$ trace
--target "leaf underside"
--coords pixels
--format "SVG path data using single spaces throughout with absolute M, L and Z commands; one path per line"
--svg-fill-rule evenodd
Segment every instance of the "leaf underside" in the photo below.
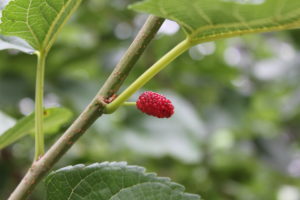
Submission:
M 0 3 L 0 11 L 4 9 L 3 8 L 7 5 L 10 0 L 1 0 Z M 0 16 L 1 16 L 1 15 L 0 14 Z
M 81 2 L 81 0 L 14 0 L 9 3 L 4 9 L 2 13 L 2 24 L 0 24 L 0 30 L 3 35 L 13 36 L 17 36 L 27 41 L 35 50 L 42 51 L 48 51 L 55 39 L 57 34 L 61 28 Z
M 13 143 L 19 139 L 29 134 L 30 134 L 34 133 L 35 123 L 34 116 L 34 112 L 18 121 L 15 125 L 0 135 L 0 150 L 5 147 Z M 62 125 L 66 123 L 71 119 L 73 115 L 71 111 L 65 108 L 49 108 L 44 111 L 44 129 L 45 133 L 52 133 L 58 131 L 58 130 Z
M 47 193 L 47 200 L 63 200 L 67 199 L 72 200 L 82 199 L 97 200 L 172 200 L 200 200 L 200 196 L 191 194 L 184 193 L 184 187 L 178 184 L 171 182 L 170 179 L 158 177 L 152 173 L 146 173 L 144 168 L 136 166 L 129 166 L 123 162 L 113 162 L 111 163 L 106 162 L 102 163 L 96 163 L 89 166 L 79 165 L 66 167 L 51 173 L 46 179 Z
M 255 33 L 275 31 L 289 29 L 300 28 L 300 0 L 234 0 L 145 0 L 145 1 L 134 4 L 129 8 L 139 11 L 149 13 L 175 21 L 180 24 L 190 40 L 194 43 L 199 43 L 224 38 L 236 36 L 249 33 Z
M 33 54 L 35 51 L 27 42 L 18 37 L 10 36 L 6 36 L 0 35 L 0 50 L 11 49 L 15 49 L 24 52 L 24 53 Z

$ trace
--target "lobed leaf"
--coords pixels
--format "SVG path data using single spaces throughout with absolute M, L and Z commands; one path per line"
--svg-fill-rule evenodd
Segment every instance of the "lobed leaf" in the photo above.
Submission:
M 200 196 L 196 195 L 184 193 L 184 187 L 178 184 L 172 182 L 167 178 L 161 178 L 152 173 L 146 173 L 144 168 L 136 166 L 129 166 L 123 162 L 113 162 L 111 163 L 106 162 L 102 163 L 96 163 L 89 166 L 79 165 L 66 167 L 51 173 L 46 179 L 47 193 L 47 200 L 63 200 L 67 199 L 72 200 L 78 199 L 101 200 L 149 200 L 153 199 L 158 200 L 200 200 Z
M 19 139 L 27 135 L 28 134 L 34 133 L 35 122 L 34 117 L 34 112 L 18 121 L 14 126 L 4 132 L 4 133 L 0 134 L 0 149 L 1 149 L 13 143 Z M 69 110 L 65 108 L 49 108 L 44 111 L 44 129 L 45 133 L 51 133 L 55 132 L 64 124 L 69 121 L 72 117 L 72 112 Z
M 180 24 L 189 39 L 194 43 L 199 43 L 223 38 L 232 37 L 244 34 L 275 31 L 289 29 L 300 28 L 300 1 L 296 0 L 145 0 L 145 1 L 134 4 L 130 7 L 135 10 L 149 13 L 175 21 Z
M 61 28 L 69 18 L 74 11 L 80 4 L 81 0 L 15 0 L 10 2 L 4 9 L 2 13 L 2 22 L 0 26 L 1 33 L 8 36 L 17 36 L 27 41 L 35 50 L 42 51 L 48 51 L 55 39 L 57 34 Z

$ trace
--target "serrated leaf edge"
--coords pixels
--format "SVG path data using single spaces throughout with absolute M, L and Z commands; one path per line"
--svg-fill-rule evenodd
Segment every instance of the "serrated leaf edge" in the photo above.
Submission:
M 60 173 L 66 171 L 74 171 L 79 169 L 81 170 L 93 168 L 98 168 L 96 171 L 94 171 L 85 177 L 84 179 L 80 180 L 72 190 L 73 191 L 80 185 L 81 181 L 93 174 L 99 171 L 97 170 L 101 170 L 106 167 L 118 167 L 122 169 L 129 169 L 131 168 L 138 172 L 143 174 L 148 177 L 149 176 L 153 176 L 151 177 L 156 178 L 157 181 L 152 181 L 144 182 L 132 185 L 129 187 L 125 187 L 120 190 L 111 197 L 110 199 L 121 191 L 129 188 L 135 186 L 137 186 L 144 183 L 159 183 L 166 186 L 175 191 L 179 192 L 183 194 L 188 194 L 199 197 L 200 200 L 200 196 L 196 194 L 185 193 L 185 188 L 183 185 L 170 181 L 172 180 L 168 177 L 158 177 L 156 173 L 150 172 L 147 173 L 145 168 L 140 166 L 134 165 L 128 165 L 126 161 L 120 162 L 111 162 L 105 161 L 107 162 L 98 163 L 94 163 L 90 165 L 78 164 L 73 166 L 71 165 L 57 170 L 50 173 L 45 180 L 45 184 L 49 184 L 54 177 L 55 174 Z M 70 195 L 72 194 L 71 192 Z
M 249 22 L 245 25 L 245 30 L 236 30 L 228 32 L 222 32 L 214 34 L 207 36 L 198 37 L 196 36 L 199 32 L 207 30 L 214 28 L 221 28 L 236 27 L 237 25 L 241 26 L 241 23 L 231 23 L 215 25 L 208 25 L 199 27 L 195 29 L 178 19 L 172 16 L 167 18 L 174 21 L 178 23 L 183 29 L 189 41 L 194 45 L 205 42 L 214 41 L 220 39 L 233 37 L 248 34 L 278 31 L 290 29 L 300 28 L 300 14 L 296 14 L 300 10 L 289 13 L 279 20 L 286 21 L 293 21 L 289 23 L 266 26 L 263 26 L 266 22 L 270 20 L 270 24 L 275 22 L 270 19 L 266 19 L 254 20 Z M 142 2 L 138 2 L 128 6 L 128 8 L 139 12 L 144 12 L 149 13 L 143 9 L 138 7 L 141 5 L 147 4 L 151 0 L 146 0 Z M 252 26 L 261 26 L 261 28 L 253 28 L 249 27 L 249 23 Z M 164 14 L 158 15 L 157 16 L 166 18 L 167 17 L 163 16 L 168 14 Z

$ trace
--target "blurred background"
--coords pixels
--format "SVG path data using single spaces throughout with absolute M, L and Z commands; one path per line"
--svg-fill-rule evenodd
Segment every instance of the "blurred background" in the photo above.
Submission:
M 145 115 L 133 107 L 122 108 L 113 114 L 101 117 L 54 168 L 81 163 L 87 164 L 106 161 L 126 161 L 131 165 L 140 165 L 145 167 L 148 172 L 155 172 L 160 176 L 167 176 L 186 187 L 187 192 L 200 194 L 205 200 L 300 200 L 300 79 L 300 30 L 246 36 L 206 43 L 193 47 L 147 84 L 139 93 L 149 89 L 166 95 L 175 104 L 175 115 L 169 119 L 158 119 Z M 45 96 L 45 107 L 63 106 L 72 110 L 75 118 L 95 95 L 129 45 L 148 16 L 128 10 L 127 6 L 134 0 L 86 0 L 63 30 L 48 57 L 46 69 Z M 17 120 L 31 113 L 34 107 L 34 95 L 36 58 L 13 50 L 0 52 L 0 132 Z M 16 143 L 2 150 L 0 154 L 0 198 L 6 198 L 20 180 L 30 165 L 33 157 L 34 137 L 28 136 Z M 132 72 L 121 90 L 125 88 L 153 63 L 184 38 L 184 34 L 174 22 L 166 21 L 153 41 Z M 47 146 L 51 145 L 69 125 L 65 124 L 56 134 L 47 135 Z M 30 199 L 45 199 L 45 192 L 41 183 Z M 132 99 L 137 99 L 138 93 Z

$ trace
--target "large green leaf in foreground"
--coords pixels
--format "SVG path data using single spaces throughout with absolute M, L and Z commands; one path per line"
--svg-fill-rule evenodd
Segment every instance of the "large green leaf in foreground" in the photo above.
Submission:
M 61 28 L 81 2 L 81 0 L 14 0 L 9 3 L 4 9 L 2 15 L 0 27 L 1 34 L 12 36 L 17 36 L 24 39 L 35 49 L 41 51 L 49 50 L 57 34 Z
M 18 121 L 14 126 L 7 130 L 3 133 L 0 133 L 0 149 L 1 149 L 13 143 L 19 139 L 25 136 L 25 135 L 34 133 L 35 124 L 34 119 L 34 112 Z M 65 108 L 49 108 L 44 111 L 44 129 L 45 133 L 50 133 L 57 132 L 60 127 L 71 119 L 73 115 L 71 111 Z
M 184 187 L 178 184 L 172 182 L 167 178 L 161 178 L 152 173 L 146 173 L 144 168 L 136 166 L 128 166 L 125 162 L 111 163 L 106 162 L 104 163 L 96 163 L 89 166 L 79 165 L 66 167 L 51 173 L 46 179 L 47 193 L 47 200 L 73 200 L 78 199 L 85 200 L 200 200 L 200 196 L 191 194 L 184 193 Z
M 188 36 L 194 43 L 198 43 L 208 41 L 250 33 L 267 32 L 288 29 L 292 29 L 300 27 L 300 0 L 145 0 L 145 1 L 137 3 L 130 7 L 135 10 L 149 13 L 176 21 L 184 30 Z

